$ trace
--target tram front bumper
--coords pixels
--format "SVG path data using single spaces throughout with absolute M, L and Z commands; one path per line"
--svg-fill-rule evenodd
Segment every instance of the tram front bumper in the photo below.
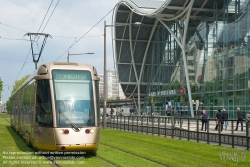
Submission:
M 59 151 L 90 151 L 97 150 L 98 148 L 98 144 L 85 144 L 81 145 L 56 145 L 56 150 Z

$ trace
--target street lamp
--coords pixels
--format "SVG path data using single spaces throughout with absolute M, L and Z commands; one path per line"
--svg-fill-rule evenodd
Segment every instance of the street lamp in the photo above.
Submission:
M 78 55 L 91 54 L 95 54 L 92 52 L 83 53 L 75 54 L 69 54 L 69 50 L 68 52 L 67 58 L 67 62 L 69 62 L 69 56 L 74 55 Z
M 105 130 L 106 126 L 106 101 L 107 101 L 106 97 L 107 99 L 106 94 L 106 86 L 107 88 L 106 84 L 107 86 L 106 79 L 106 27 L 110 27 L 123 26 L 130 25 L 129 23 L 125 23 L 124 25 L 124 23 L 112 25 L 106 25 L 106 21 L 104 21 L 104 68 L 103 83 L 103 127 Z M 133 23 L 133 25 L 139 25 L 142 23 L 138 22 L 134 22 L 136 23 Z

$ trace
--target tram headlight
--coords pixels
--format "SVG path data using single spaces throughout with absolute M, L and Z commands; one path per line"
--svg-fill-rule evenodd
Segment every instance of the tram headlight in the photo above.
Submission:
M 60 128 L 59 133 L 64 134 L 69 134 L 69 130 L 67 129 L 61 129 Z
M 65 132 L 63 131 L 65 130 L 61 129 L 60 128 L 59 133 L 63 134 Z
M 91 132 L 91 134 L 95 132 L 95 130 L 93 129 L 85 129 L 85 133 L 88 134 L 90 134 Z

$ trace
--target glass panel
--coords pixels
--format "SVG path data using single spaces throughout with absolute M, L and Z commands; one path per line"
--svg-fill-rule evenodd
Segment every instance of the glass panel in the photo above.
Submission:
M 50 89 L 49 80 L 38 80 L 37 83 L 36 101 L 36 122 L 38 125 L 39 126 L 47 126 L 52 127 L 53 125 L 52 113 L 51 100 L 51 96 Z
M 99 81 L 95 81 L 95 87 L 96 95 L 95 93 L 96 98 L 97 110 L 97 116 L 98 126 L 100 126 L 100 116 L 101 118 L 100 113 L 100 108 L 99 93 Z
M 56 108 L 57 122 L 58 127 L 72 127 L 79 126 L 77 127 L 90 126 L 95 126 L 95 116 L 93 98 L 93 91 L 91 75 L 89 71 L 64 70 L 53 70 L 52 73 L 54 87 L 55 97 Z

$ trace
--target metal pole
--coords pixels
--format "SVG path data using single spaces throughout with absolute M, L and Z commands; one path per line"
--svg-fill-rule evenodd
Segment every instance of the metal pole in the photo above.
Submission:
M 106 21 L 104 21 L 104 68 L 103 83 L 103 127 L 105 130 L 106 126 Z
M 67 62 L 69 62 L 69 52 L 68 50 Z

